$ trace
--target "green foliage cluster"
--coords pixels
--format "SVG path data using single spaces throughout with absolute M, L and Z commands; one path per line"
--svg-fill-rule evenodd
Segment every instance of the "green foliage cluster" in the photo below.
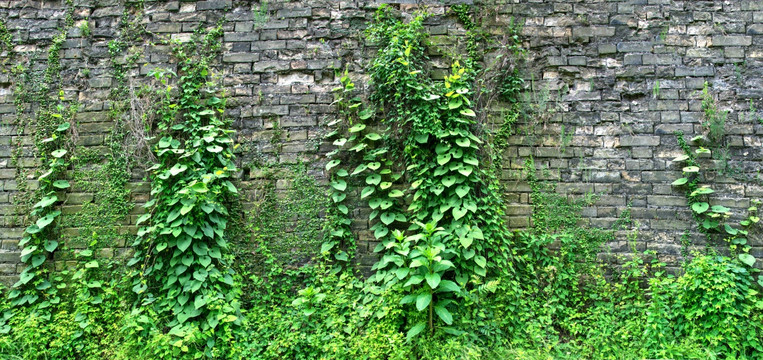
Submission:
M 532 158 L 526 164 L 526 179 L 532 191 L 533 229 L 511 232 L 505 224 L 492 151 L 479 117 L 477 84 L 482 70 L 457 60 L 443 81 L 432 80 L 428 73 L 423 15 L 402 23 L 383 5 L 367 35 L 381 49 L 370 67 L 373 92 L 364 103 L 346 72 L 335 90 L 339 118 L 327 138 L 337 146 L 326 166 L 330 177 L 328 195 L 298 166 L 292 189 L 280 194 L 271 188 L 248 216 L 239 217 L 231 125 L 224 115 L 226 99 L 209 74 L 220 47 L 221 25 L 198 33 L 192 42 L 174 45 L 177 70 L 154 70 L 158 136 L 149 140 L 156 163 L 150 170 L 152 192 L 128 269 L 99 257 L 98 247 L 106 235 L 94 224 L 88 228 L 87 248 L 76 253 L 72 268 L 50 275 L 49 286 L 57 290 L 47 312 L 28 311 L 29 296 L 44 281 L 30 280 L 35 287 L 17 291 L 27 299 L 24 307 L 13 306 L 14 299 L 0 302 L 0 355 L 29 359 L 498 359 L 635 359 L 654 358 L 709 359 L 755 359 L 763 356 L 763 302 L 743 238 L 756 231 L 756 208 L 737 226 L 727 219 L 706 230 L 721 233 L 732 245 L 733 257 L 724 256 L 709 248 L 691 255 L 676 274 L 666 269 L 653 252 L 634 253 L 612 269 L 598 259 L 603 244 L 616 239 L 613 231 L 582 226 L 580 213 L 595 197 L 572 200 L 556 192 L 553 184 L 541 181 Z M 370 208 L 371 233 L 378 257 L 367 280 L 355 272 L 354 215 Z M 59 165 L 53 152 L 66 149 L 59 142 L 76 108 L 64 106 L 47 118 L 45 136 L 39 139 L 55 171 Z M 102 215 L 114 221 L 129 205 L 117 189 L 126 176 L 124 159 L 108 158 L 96 177 L 111 187 L 117 212 Z M 692 208 L 709 205 L 701 183 L 699 169 L 690 168 L 677 186 L 687 186 Z M 308 260 L 304 256 L 317 247 L 320 210 L 326 205 L 320 258 Z M 702 222 L 726 216 L 709 208 L 695 213 Z M 84 154 L 68 162 L 80 167 L 101 158 Z M 690 147 L 682 141 L 688 167 L 700 167 Z M 29 236 L 31 243 L 49 240 L 41 235 L 53 221 Z M 306 231 L 280 235 L 289 224 L 297 224 Z M 121 54 L 128 42 L 113 42 L 114 55 Z M 116 130 L 112 151 L 123 146 Z M 630 221 L 622 219 L 617 230 L 626 229 Z M 634 229 L 629 241 L 639 238 Z
M 233 274 L 227 255 L 229 248 L 227 201 L 238 192 L 230 179 L 237 170 L 233 158 L 233 141 L 230 120 L 224 117 L 225 98 L 218 97 L 213 83 L 209 83 L 209 64 L 218 49 L 222 28 L 218 26 L 207 33 L 199 33 L 197 41 L 175 45 L 174 52 L 178 61 L 177 96 L 168 81 L 176 75 L 170 71 L 157 71 L 152 74 L 160 83 L 158 117 L 159 139 L 154 148 L 158 163 L 151 167 L 151 200 L 143 206 L 149 211 L 138 219 L 137 224 L 149 222 L 138 231 L 138 238 L 133 244 L 136 253 L 127 266 L 136 266 L 136 273 L 133 277 L 133 289 L 138 295 L 138 303 L 133 313 L 137 318 L 132 326 L 137 336 L 151 339 L 157 334 L 164 335 L 164 326 L 171 328 L 165 335 L 171 343 L 183 343 L 170 352 L 158 353 L 150 349 L 138 349 L 139 355 L 163 358 L 170 355 L 174 358 L 198 356 L 200 352 L 209 357 L 216 356 L 218 350 L 215 346 L 233 326 L 239 325 L 239 289 L 234 285 Z M 194 346 L 198 353 L 190 352 Z

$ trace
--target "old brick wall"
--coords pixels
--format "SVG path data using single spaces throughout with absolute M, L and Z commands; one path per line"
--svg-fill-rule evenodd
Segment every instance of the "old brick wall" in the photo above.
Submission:
M 599 195 L 595 204 L 583 210 L 589 226 L 609 228 L 627 207 L 639 225 L 636 249 L 655 249 L 666 262 L 675 266 L 681 257 L 680 239 L 687 230 L 696 247 L 704 245 L 681 191 L 669 184 L 680 175 L 680 168 L 669 161 L 681 152 L 673 133 L 679 129 L 690 137 L 702 133 L 701 89 L 706 81 L 724 110 L 729 110 L 726 138 L 733 174 L 710 173 L 716 190 L 711 203 L 727 205 L 738 214 L 755 198 L 763 198 L 762 181 L 758 174 L 763 164 L 763 127 L 749 106 L 763 107 L 763 4 L 759 1 L 674 1 L 660 0 L 580 1 L 572 0 L 542 1 L 517 0 L 476 4 L 488 30 L 497 35 L 504 33 L 513 17 L 522 23 L 522 39 L 528 51 L 525 74 L 531 100 L 547 106 L 548 111 L 523 125 L 509 140 L 504 156 L 508 219 L 513 229 L 530 226 L 529 186 L 521 179 L 523 162 L 532 155 L 538 167 L 548 169 L 548 178 L 559 182 L 557 191 L 570 196 Z M 229 95 L 229 110 L 240 141 L 241 189 L 250 189 L 263 180 L 262 164 L 306 162 L 311 174 L 324 181 L 322 154 L 329 148 L 320 143 L 322 124 L 334 118 L 331 89 L 337 85 L 336 73 L 349 68 L 358 85 L 364 84 L 363 63 L 375 51 L 363 41 L 362 30 L 380 2 L 315 0 L 299 1 L 269 1 L 267 7 L 248 1 L 211 0 L 207 1 L 145 1 L 139 24 L 148 32 L 146 39 L 186 40 L 200 24 L 213 24 L 224 16 L 224 52 L 215 67 Z M 74 1 L 73 26 L 65 28 L 65 1 L 0 1 L 0 17 L 11 35 L 13 47 L 0 55 L 0 206 L 0 276 L 7 282 L 20 270 L 18 241 L 28 221 L 13 200 L 18 194 L 19 176 L 26 176 L 32 190 L 38 161 L 34 157 L 31 127 L 18 135 L 12 66 L 18 62 L 32 69 L 41 67 L 53 38 L 64 28 L 67 36 L 60 54 L 65 97 L 80 104 L 76 119 L 77 145 L 104 151 L 114 122 L 110 115 L 109 91 L 115 84 L 108 44 L 121 36 L 119 24 L 130 4 L 118 0 Z M 424 5 L 433 16 L 426 21 L 434 48 L 431 52 L 436 68 L 449 67 L 447 57 L 463 39 L 465 31 L 445 5 L 431 2 Z M 144 42 L 130 48 L 139 55 L 130 77 L 139 86 L 152 68 L 171 67 L 168 47 Z M 143 173 L 135 166 L 130 187 L 135 209 L 120 225 L 126 233 L 135 232 L 135 223 L 149 194 Z M 74 187 L 61 194 L 64 215 L 78 212 L 93 196 Z M 354 223 L 359 235 L 359 251 L 367 253 L 375 246 L 362 210 Z M 626 254 L 632 251 L 622 232 L 619 240 L 608 245 L 613 254 Z M 122 242 L 101 251 L 106 257 L 124 254 L 129 243 Z M 390 1 L 405 14 L 421 7 L 414 1 Z M 763 256 L 762 239 L 753 237 L 755 257 Z M 242 194 L 245 203 L 257 197 L 255 189 Z M 288 178 L 276 181 L 276 188 L 288 188 Z M 21 144 L 21 157 L 11 161 L 17 144 Z M 723 165 L 723 160 L 706 159 L 708 164 Z M 368 266 L 374 257 L 362 256 L 361 261 Z M 33 116 L 34 107 L 27 107 L 23 116 Z M 78 229 L 62 229 L 64 237 Z

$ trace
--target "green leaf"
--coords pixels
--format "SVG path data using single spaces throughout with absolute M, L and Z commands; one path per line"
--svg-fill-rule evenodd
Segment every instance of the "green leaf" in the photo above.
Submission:
M 465 157 L 463 160 L 464 163 L 474 166 L 478 166 L 479 162 L 478 159 L 477 159 L 473 157 Z
M 451 314 L 445 307 L 439 306 L 435 306 L 434 309 L 435 312 L 440 318 L 444 322 L 448 325 L 451 325 L 453 321 L 453 318 Z
M 58 132 L 63 132 L 67 130 L 71 127 L 71 124 L 69 122 L 65 122 L 60 124 L 59 124 L 56 130 Z
M 458 197 L 461 198 L 465 197 L 469 192 L 470 191 L 470 187 L 469 186 L 464 184 L 465 185 L 459 185 L 456 189 L 455 191 Z
M 485 268 L 486 266 L 486 258 L 483 256 L 476 256 L 474 259 L 475 263 L 482 268 Z
M 454 176 L 445 176 L 447 177 L 443 177 L 441 182 L 445 187 L 449 187 L 456 183 L 456 177 Z
M 418 311 L 421 311 L 427 307 L 431 302 L 432 298 L 432 294 L 428 293 L 423 293 L 419 295 L 418 294 L 416 301 L 416 307 Z
M 58 199 L 56 195 L 50 195 L 52 196 L 47 196 L 42 199 L 37 203 L 34 206 L 34 208 L 44 208 L 56 202 Z
M 687 183 L 688 182 L 688 178 L 680 178 L 671 183 L 673 184 L 671 185 L 678 186 L 683 185 Z
M 715 213 L 724 214 L 730 213 L 730 209 L 724 206 L 720 205 L 715 205 L 711 207 L 711 211 Z
M 412 327 L 407 333 L 406 337 L 406 341 L 409 342 L 416 336 L 422 332 L 426 327 L 426 323 L 425 321 L 421 321 Z
M 440 284 L 441 278 L 440 274 L 438 273 L 428 273 L 425 275 L 425 279 L 431 289 L 436 289 L 439 284 Z
M 170 137 L 164 137 L 159 141 L 158 146 L 160 148 L 165 148 L 169 147 L 172 141 L 172 138 Z
M 44 263 L 46 256 L 41 254 L 39 254 L 32 257 L 31 264 L 32 267 L 37 267 Z
M 206 185 L 202 182 L 198 182 L 193 185 L 189 188 L 192 190 L 196 193 L 204 193 L 208 192 L 208 189 Z
M 444 165 L 448 163 L 451 159 L 451 155 L 448 153 L 444 154 L 442 154 L 437 156 L 437 163 L 440 165 Z
M 371 117 L 374 113 L 373 109 L 367 108 L 358 113 L 358 115 L 359 119 L 364 120 L 365 120 Z
M 206 147 L 206 150 L 213 153 L 218 153 L 222 151 L 223 149 L 221 146 L 217 145 L 211 145 Z
M 395 219 L 395 214 L 390 212 L 385 212 L 383 213 L 382 213 L 380 218 L 382 222 L 386 225 L 390 225 Z
M 745 264 L 751 267 L 753 266 L 756 261 L 755 257 L 749 254 L 743 253 L 745 254 L 739 254 L 738 258 L 741 261 Z
M 372 185 L 379 185 L 381 181 L 381 175 L 377 174 L 374 173 L 367 176 L 365 181 L 366 181 L 367 184 Z
M 692 210 L 697 213 L 700 214 L 706 212 L 709 208 L 709 204 L 705 202 L 697 202 L 699 203 L 694 203 L 692 206 Z
M 367 169 L 367 166 L 364 164 L 362 164 L 358 166 L 357 165 L 356 169 L 350 174 L 354 176 L 355 175 L 362 172 Z
M 738 230 L 732 227 L 728 224 L 724 224 L 724 228 L 727 234 L 732 235 L 736 235 L 738 234 Z
M 60 158 L 67 154 L 67 150 L 63 149 L 59 149 L 52 152 L 51 155 L 56 158 Z
M 346 181 L 341 179 L 338 179 L 331 182 L 331 186 L 338 191 L 343 191 L 346 189 L 347 185 Z
M 429 136 L 429 134 L 425 133 L 423 134 L 419 134 L 415 136 L 415 139 L 417 143 L 423 144 L 427 143 Z
M 690 196 L 704 195 L 713 193 L 715 191 L 714 190 L 706 186 L 704 186 L 697 189 L 690 194 Z
M 453 98 L 449 100 L 448 107 L 450 109 L 454 109 L 459 108 L 462 104 L 463 103 L 460 97 L 458 98 Z
M 401 197 L 405 194 L 402 191 L 395 189 L 391 191 L 390 191 L 388 195 L 389 197 L 394 198 Z
M 442 292 L 460 292 L 461 290 L 459 286 L 454 282 L 450 280 L 442 280 L 440 283 L 439 289 L 438 290 Z
M 173 177 L 174 176 L 186 170 L 187 168 L 187 166 L 182 164 L 177 163 L 170 169 L 170 173 Z
M 452 213 L 455 221 L 461 218 L 467 213 L 467 209 L 464 207 L 455 207 L 452 209 Z
M 375 141 L 381 139 L 381 137 L 379 134 L 375 133 L 368 133 L 370 134 L 366 134 L 365 137 L 366 138 L 370 140 Z
M 54 221 L 56 216 L 61 213 L 59 212 L 54 212 L 38 219 L 35 224 L 36 224 L 38 228 L 42 229 Z
M 475 112 L 473 110 L 469 109 L 462 109 L 461 111 L 460 109 L 460 114 L 465 116 L 474 117 L 476 116 Z
M 472 172 L 473 170 L 472 166 L 466 165 L 467 166 L 462 166 L 462 167 L 458 169 L 458 172 L 463 175 L 468 177 Z
M 380 239 L 385 236 L 389 233 L 389 231 L 387 227 L 380 227 L 374 231 L 374 236 L 378 239 Z
M 70 183 L 68 181 L 64 180 L 55 180 L 52 185 L 55 187 L 59 189 L 65 189 L 70 187 Z
M 189 248 L 192 242 L 192 238 L 188 236 L 184 236 L 178 240 L 177 243 L 177 248 L 182 252 Z
M 336 159 L 330 161 L 326 164 L 325 169 L 328 171 L 332 168 L 340 164 L 341 162 L 340 160 Z
M 461 244 L 464 248 L 468 248 L 473 242 L 473 237 L 469 236 L 464 236 L 459 239 Z
M 45 243 L 44 247 L 46 251 L 51 252 L 55 251 L 58 246 L 58 241 L 54 240 L 46 240 Z
M 362 124 L 357 124 L 351 127 L 349 130 L 350 133 L 353 133 L 361 131 L 366 128 L 366 125 L 361 123 Z
M 205 297 L 202 295 L 197 295 L 195 298 L 194 303 L 194 307 L 195 309 L 199 309 L 207 304 L 207 302 L 206 297 Z
M 671 161 L 675 162 L 679 162 L 687 160 L 690 158 L 688 155 L 684 154 L 678 156 Z
M 682 171 L 688 173 L 695 173 L 699 171 L 700 170 L 699 167 L 695 166 L 693 166 L 683 167 Z
M 380 162 L 371 162 L 367 164 L 367 166 L 368 168 L 375 171 L 376 170 L 380 168 L 381 164 Z
M 468 147 L 471 145 L 471 141 L 467 138 L 463 137 L 465 138 L 460 138 L 455 140 L 456 144 L 461 147 Z

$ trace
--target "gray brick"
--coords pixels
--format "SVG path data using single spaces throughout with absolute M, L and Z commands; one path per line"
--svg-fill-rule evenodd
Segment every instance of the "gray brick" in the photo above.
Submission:
M 641 146 L 660 146 L 660 136 L 622 136 L 620 139 L 620 146 L 624 147 Z
M 748 46 L 752 44 L 752 36 L 734 35 L 717 35 L 712 37 L 712 46 Z

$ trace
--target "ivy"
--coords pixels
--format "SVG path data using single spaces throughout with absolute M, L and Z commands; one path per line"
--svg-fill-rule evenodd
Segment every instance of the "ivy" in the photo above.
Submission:
M 64 94 L 61 82 L 59 58 L 63 43 L 66 39 L 67 27 L 72 25 L 67 21 L 65 25 L 54 38 L 48 50 L 48 54 L 41 80 L 38 73 L 32 73 L 19 64 L 14 70 L 16 85 L 14 91 L 15 98 L 17 134 L 22 135 L 26 126 L 34 127 L 35 158 L 43 165 L 38 174 L 38 187 L 27 199 L 34 199 L 29 216 L 34 221 L 25 230 L 18 246 L 21 250 L 21 261 L 25 266 L 13 288 L 8 295 L 12 305 L 20 309 L 24 305 L 42 318 L 50 319 L 52 306 L 60 303 L 59 287 L 51 273 L 53 254 L 59 247 L 59 239 L 56 229 L 56 223 L 62 212 L 57 207 L 60 201 L 59 196 L 70 187 L 70 183 L 63 178 L 72 157 L 68 139 L 76 112 L 78 108 L 77 104 L 67 100 Z M 21 151 L 20 141 L 12 156 L 12 161 L 17 167 L 17 178 L 22 177 L 18 161 Z M 36 111 L 29 125 L 23 120 L 27 104 Z M 5 47 L 10 48 L 10 36 L 3 25 L 1 30 Z M 74 10 L 71 1 L 67 1 L 66 17 L 71 18 Z M 20 189 L 27 190 L 26 184 L 23 180 Z M 32 58 L 29 63 L 31 68 L 36 59 Z
M 382 6 L 376 16 L 375 25 L 368 29 L 368 37 L 381 48 L 370 66 L 374 90 L 370 97 L 371 105 L 363 106 L 360 99 L 350 98 L 354 85 L 346 76 L 342 78 L 341 99 L 351 99 L 342 105 L 354 111 L 343 113 L 345 120 L 336 131 L 329 134 L 334 145 L 346 151 L 328 154 L 335 158 L 326 165 L 332 176 L 332 186 L 337 193 L 346 191 L 349 178 L 359 179 L 360 195 L 370 208 L 371 230 L 378 243 L 375 250 L 382 257 L 372 268 L 375 272 L 369 280 L 378 285 L 377 292 L 392 288 L 401 288 L 406 295 L 401 299 L 401 304 L 411 304 L 425 319 L 410 326 L 408 333 L 409 340 L 427 329 L 433 333 L 436 325 L 445 331 L 456 334 L 454 314 L 459 312 L 457 298 L 468 296 L 470 288 L 485 283 L 489 278 L 512 273 L 511 234 L 503 221 L 500 197 L 495 179 L 480 159 L 487 144 L 476 135 L 479 129 L 471 99 L 474 95 L 471 86 L 476 70 L 454 61 L 450 74 L 441 82 L 432 80 L 425 70 L 425 38 L 421 14 L 406 24 L 392 19 L 387 7 Z M 357 154 L 360 161 L 354 166 L 339 166 L 348 160 L 337 158 L 338 154 Z M 330 242 L 326 249 L 333 249 Z
M 227 254 L 229 249 L 228 223 L 229 213 L 226 205 L 238 192 L 231 181 L 237 169 L 234 163 L 231 121 L 224 116 L 226 102 L 210 81 L 210 64 L 218 50 L 222 29 L 220 25 L 205 34 L 200 31 L 193 42 L 175 45 L 174 54 L 178 61 L 178 76 L 168 70 L 156 70 L 151 75 L 160 83 L 158 117 L 158 140 L 153 148 L 158 163 L 148 169 L 151 173 L 151 200 L 143 206 L 149 211 L 138 220 L 138 224 L 147 223 L 139 231 L 133 246 L 135 254 L 129 265 L 137 267 L 132 287 L 141 300 L 136 306 L 136 311 L 141 312 L 148 306 L 160 319 L 165 319 L 170 334 L 181 341 L 188 336 L 194 337 L 204 345 L 204 354 L 212 357 L 218 331 L 239 324 L 239 291 L 235 285 Z M 190 351 L 187 346 L 177 348 L 177 354 Z M 171 82 L 175 78 L 178 92 L 173 91 Z

